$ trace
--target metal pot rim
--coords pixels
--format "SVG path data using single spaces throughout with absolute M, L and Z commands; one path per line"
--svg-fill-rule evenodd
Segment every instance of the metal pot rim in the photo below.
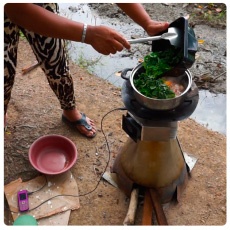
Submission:
M 129 77 L 129 81 L 134 92 L 134 96 L 139 103 L 145 107 L 149 109 L 163 111 L 175 109 L 177 107 L 181 104 L 183 103 L 184 99 L 186 96 L 191 87 L 192 83 L 192 76 L 188 69 L 184 71 L 185 77 L 187 76 L 188 83 L 186 88 L 182 94 L 174 98 L 166 99 L 159 99 L 147 97 L 139 92 L 134 85 L 133 80 L 136 75 L 136 73 L 140 68 L 144 68 L 142 64 L 140 64 L 134 68 L 131 73 Z M 179 76 L 182 76 L 181 72 Z
M 187 76 L 189 81 L 187 87 L 183 92 L 181 95 L 177 96 L 174 98 L 164 99 L 160 99 L 148 97 L 144 95 L 136 89 L 135 84 L 134 86 L 133 80 L 138 69 L 139 71 L 139 69 L 143 67 L 144 68 L 142 65 L 142 63 L 140 64 L 134 68 L 132 72 L 131 71 L 130 80 L 129 78 L 132 87 L 135 91 L 136 92 L 147 99 L 153 100 L 156 101 L 171 101 L 177 98 L 183 97 L 188 91 L 191 87 L 192 82 L 191 78 L 191 74 L 189 70 L 187 69 L 185 72 Z

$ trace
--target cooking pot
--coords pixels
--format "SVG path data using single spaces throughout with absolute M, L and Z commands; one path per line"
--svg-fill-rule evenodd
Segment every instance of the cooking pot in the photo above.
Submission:
M 152 110 L 170 110 L 174 109 L 184 102 L 185 99 L 187 94 L 191 87 L 192 83 L 192 76 L 188 69 L 183 71 L 184 72 L 178 71 L 169 71 L 171 72 L 166 75 L 161 77 L 165 77 L 168 79 L 173 79 L 173 81 L 177 83 L 182 85 L 184 87 L 184 91 L 180 95 L 175 97 L 176 98 L 165 99 L 161 99 L 151 98 L 144 95 L 139 92 L 136 88 L 134 84 L 134 79 L 137 79 L 140 74 L 146 71 L 144 67 L 141 62 L 141 64 L 140 64 L 134 68 L 128 68 L 123 70 L 121 74 L 122 78 L 129 81 L 133 90 L 134 96 L 139 103 L 145 107 Z M 126 76 L 129 71 L 131 71 L 131 73 L 129 77 Z

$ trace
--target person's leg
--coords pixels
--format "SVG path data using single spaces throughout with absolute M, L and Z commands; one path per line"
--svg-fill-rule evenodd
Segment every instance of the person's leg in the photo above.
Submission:
M 73 82 L 69 69 L 66 51 L 64 41 L 60 39 L 48 38 L 23 29 L 21 28 L 23 32 L 27 38 L 38 61 L 42 69 L 47 77 L 49 84 L 51 88 L 57 97 L 63 110 L 63 117 L 65 121 L 71 122 L 75 122 L 74 126 L 81 133 L 89 137 L 95 136 L 96 128 L 93 120 L 92 120 L 85 116 L 86 123 L 78 122 L 85 117 L 76 109 L 75 100 Z M 44 7 L 48 10 L 55 12 L 56 9 L 53 9 L 54 4 L 44 4 L 43 8 Z
M 15 76 L 17 60 L 17 52 L 19 37 L 19 29 L 14 23 L 13 24 L 5 14 L 4 16 L 4 126 L 6 126 L 6 117 L 8 105 L 11 97 L 11 92 L 13 87 Z

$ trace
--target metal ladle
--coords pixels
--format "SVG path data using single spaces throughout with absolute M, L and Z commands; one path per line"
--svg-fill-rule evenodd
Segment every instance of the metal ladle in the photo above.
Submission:
M 174 33 L 165 33 L 159 36 L 153 36 L 144 38 L 140 38 L 136 39 L 126 40 L 131 44 L 140 43 L 148 41 L 151 41 L 163 39 L 171 39 L 176 37 L 174 36 L 178 36 Z
M 181 40 L 182 36 L 181 31 L 177 28 L 173 27 L 169 27 L 171 28 L 168 28 L 168 32 L 158 36 L 154 36 L 143 38 L 133 39 L 127 40 L 130 44 L 141 43 L 148 41 L 161 40 L 159 39 L 169 40 L 172 46 L 173 45 L 179 47 L 182 45 Z

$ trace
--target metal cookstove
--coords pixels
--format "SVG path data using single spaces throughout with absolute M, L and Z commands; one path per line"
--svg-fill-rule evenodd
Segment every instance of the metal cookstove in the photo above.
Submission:
M 186 96 L 179 106 L 171 110 L 159 110 L 149 109 L 136 100 L 133 89 L 129 81 L 125 81 L 122 87 L 122 100 L 128 112 L 122 118 L 122 128 L 129 136 L 127 141 L 121 149 L 115 160 L 113 167 L 113 172 L 117 174 L 118 185 L 128 197 L 130 196 L 134 187 L 147 188 L 153 188 L 157 193 L 161 204 L 169 202 L 174 199 L 178 200 L 181 193 L 185 187 L 190 173 L 190 169 L 186 161 L 177 136 L 178 122 L 187 118 L 193 113 L 198 103 L 199 97 L 198 89 L 194 81 Z M 179 18 L 179 24 L 183 21 L 183 29 L 186 21 L 184 18 Z M 189 65 L 191 66 L 194 60 L 190 60 Z M 191 75 L 185 65 L 184 65 L 187 72 Z M 190 51 L 187 46 L 186 51 Z
M 187 180 L 187 175 L 190 171 L 188 165 L 187 165 L 179 142 L 177 136 L 178 121 L 188 118 L 194 111 L 197 105 L 199 97 L 198 89 L 194 82 L 183 102 L 176 108 L 172 110 L 166 111 L 151 110 L 141 105 L 135 98 L 133 94 L 133 90 L 129 82 L 124 82 L 122 89 L 122 99 L 128 111 L 126 115 L 123 115 L 122 122 L 122 128 L 129 136 L 128 142 L 126 142 L 114 163 L 114 171 L 118 171 L 121 175 L 119 183 L 126 194 L 129 195 L 132 189 L 134 183 L 146 187 L 152 187 L 156 188 L 161 196 L 161 201 L 165 203 L 171 200 L 176 190 L 180 189 Z

